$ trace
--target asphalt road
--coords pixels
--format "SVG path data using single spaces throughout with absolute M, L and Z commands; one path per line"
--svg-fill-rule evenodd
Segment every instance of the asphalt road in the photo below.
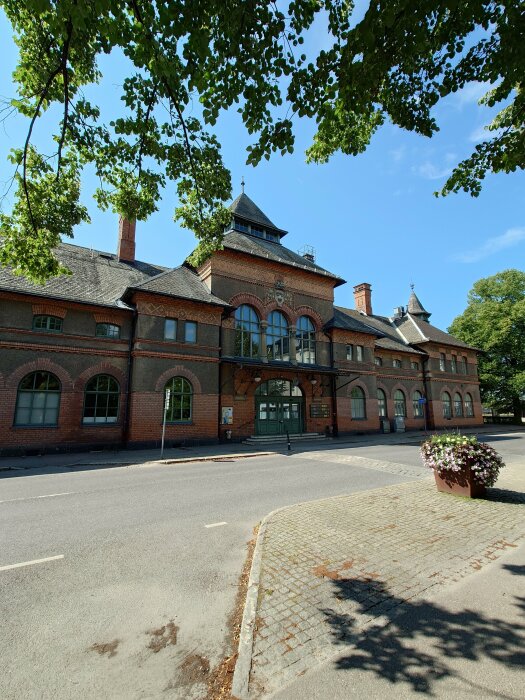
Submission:
M 140 465 L 59 473 L 42 473 L 37 470 L 0 474 L 0 650 L 3 671 L 0 675 L 1 699 L 64 698 L 201 698 L 204 694 L 207 674 L 227 653 L 227 617 L 233 608 L 238 580 L 254 525 L 271 510 L 292 503 L 374 488 L 426 476 L 415 446 L 385 446 L 329 449 L 320 460 L 301 454 L 173 465 Z M 348 455 L 412 465 L 410 474 L 370 466 L 362 467 L 345 460 Z M 505 442 L 510 456 L 523 453 L 523 440 Z M 6 567 L 54 557 L 58 558 L 15 568 Z

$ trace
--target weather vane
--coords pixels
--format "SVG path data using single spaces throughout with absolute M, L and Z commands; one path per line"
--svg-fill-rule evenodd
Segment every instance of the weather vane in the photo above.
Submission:
M 241 182 L 242 189 L 242 193 L 244 193 L 244 189 L 245 185 L 244 177 L 243 175 Z
M 415 287 L 414 283 L 410 283 L 410 287 L 413 292 L 414 289 L 414 285 Z

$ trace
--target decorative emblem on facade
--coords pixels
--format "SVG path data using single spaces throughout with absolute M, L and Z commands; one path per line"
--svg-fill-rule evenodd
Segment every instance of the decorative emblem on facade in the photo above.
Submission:
M 280 308 L 284 304 L 285 304 L 291 307 L 293 303 L 293 297 L 291 293 L 286 292 L 282 289 L 274 288 L 267 290 L 265 302 L 268 303 L 275 301 Z

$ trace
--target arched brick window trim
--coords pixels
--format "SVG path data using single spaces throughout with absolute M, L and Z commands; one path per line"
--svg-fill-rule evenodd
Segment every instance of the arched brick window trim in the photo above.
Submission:
M 264 314 L 261 320 L 268 320 L 268 317 L 272 311 L 277 311 L 281 312 L 287 321 L 289 326 L 295 326 L 295 311 L 285 304 L 279 305 L 276 301 L 272 301 L 265 305 L 264 310 Z
M 160 375 L 155 386 L 155 391 L 160 393 L 161 397 L 163 395 L 164 389 L 168 381 L 174 377 L 178 376 L 186 378 L 192 384 L 193 390 L 193 394 L 201 394 L 202 390 L 200 382 L 194 373 L 182 366 L 174 366 L 167 370 Z
M 314 324 L 316 333 L 317 333 L 321 330 L 323 326 L 323 322 L 319 314 L 312 308 L 308 306 L 302 306 L 295 309 L 293 320 L 293 324 L 295 325 L 300 317 L 305 316 L 309 317 Z
M 229 301 L 230 305 L 236 308 L 244 304 L 248 305 L 254 308 L 259 316 L 260 320 L 265 320 L 265 308 L 260 299 L 254 295 L 247 293 L 240 293 L 233 296 Z
M 363 390 L 365 396 L 365 400 L 368 400 L 370 397 L 369 392 L 365 384 L 359 381 L 355 381 L 350 384 L 346 387 L 346 393 L 347 397 L 350 397 L 352 389 L 357 387 Z
M 49 372 L 53 374 L 60 380 L 62 392 L 68 391 L 72 391 L 74 386 L 70 375 L 63 367 L 46 358 L 41 358 L 34 361 L 26 363 L 15 370 L 6 380 L 5 386 L 9 389 L 18 390 L 18 386 L 21 380 L 27 375 L 38 371 Z
M 59 318 L 64 319 L 67 313 L 67 309 L 53 304 L 47 303 L 41 303 L 37 304 L 32 304 L 32 312 L 34 316 L 39 315 L 45 315 L 54 316 Z
M 83 391 L 89 380 L 93 377 L 100 374 L 106 374 L 114 377 L 118 382 L 122 392 L 126 392 L 127 380 L 126 376 L 121 369 L 107 362 L 100 362 L 100 363 L 87 369 L 78 376 L 74 383 L 74 389 L 78 391 Z

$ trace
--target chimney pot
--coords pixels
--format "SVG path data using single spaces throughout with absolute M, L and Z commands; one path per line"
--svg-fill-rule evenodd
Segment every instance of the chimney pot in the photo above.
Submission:
M 120 217 L 119 222 L 119 232 L 117 256 L 119 261 L 134 262 L 135 260 L 135 242 L 136 220 L 129 220 L 124 217 Z
M 367 315 L 372 315 L 371 285 L 368 283 L 362 283 L 354 286 L 354 298 L 356 310 L 363 312 Z

